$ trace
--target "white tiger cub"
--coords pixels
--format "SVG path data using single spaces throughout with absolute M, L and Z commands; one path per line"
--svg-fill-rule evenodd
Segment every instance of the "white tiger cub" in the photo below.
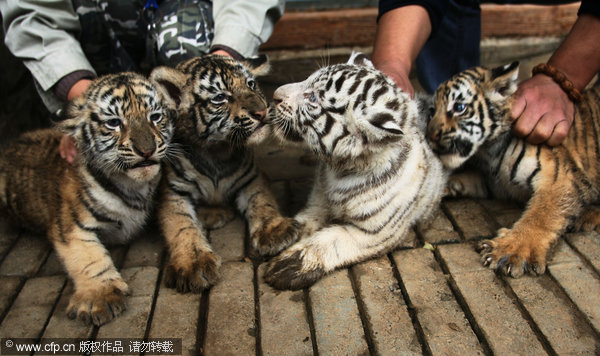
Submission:
M 403 92 L 383 73 L 375 69 L 365 57 L 353 54 L 348 62 L 321 68 L 302 82 L 284 85 L 274 92 L 275 117 L 272 121 L 274 135 L 284 142 L 301 142 L 312 150 L 320 160 L 313 188 L 306 207 L 295 217 L 303 226 L 302 239 L 268 262 L 264 277 L 266 282 L 278 289 L 298 289 L 309 286 L 334 269 L 350 265 L 390 251 L 403 241 L 413 226 L 431 215 L 441 200 L 447 176 L 439 160 L 426 143 L 424 136 L 425 117 L 420 114 L 418 103 Z

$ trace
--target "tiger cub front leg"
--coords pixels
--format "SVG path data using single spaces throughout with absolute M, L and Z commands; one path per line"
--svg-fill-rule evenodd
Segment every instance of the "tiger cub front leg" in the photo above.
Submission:
M 216 284 L 220 276 L 221 259 L 212 249 L 207 240 L 204 229 L 196 218 L 196 209 L 187 199 L 166 188 L 162 192 L 157 211 L 160 226 L 169 250 L 169 261 L 165 271 L 165 283 L 167 287 L 173 288 L 182 293 L 191 292 L 198 293 Z
M 481 173 L 471 170 L 464 170 L 466 171 L 457 172 L 450 175 L 443 194 L 444 197 L 458 197 L 481 198 L 488 198 L 488 189 L 487 189 L 484 177 Z
M 247 218 L 252 247 L 261 255 L 273 255 L 279 252 L 297 240 L 300 230 L 300 226 L 296 220 L 292 218 L 282 216 L 277 203 L 267 186 L 263 178 L 259 176 L 247 187 L 240 192 L 236 200 L 237 207 Z
M 566 229 L 570 217 L 578 214 L 581 208 L 577 195 L 574 190 L 562 186 L 539 189 L 535 192 L 522 216 L 511 229 L 499 229 L 497 237 L 491 240 L 485 240 L 479 243 L 478 248 L 483 264 L 495 270 L 516 278 L 528 273 L 539 275 L 545 273 L 547 253 L 552 245 Z
M 109 253 L 97 237 L 95 233 L 82 229 L 74 224 L 65 235 L 60 231 L 59 226 L 66 228 L 65 224 L 53 224 L 54 228 L 48 232 L 49 237 L 69 276 L 74 282 L 74 292 L 67 307 L 67 314 L 72 320 L 76 318 L 85 322 L 100 326 L 110 321 L 124 311 L 126 307 L 126 297 L 129 293 L 129 288 L 115 267 Z

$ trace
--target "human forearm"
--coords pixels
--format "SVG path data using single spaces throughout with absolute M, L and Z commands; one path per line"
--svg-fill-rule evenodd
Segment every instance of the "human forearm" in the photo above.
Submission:
M 582 14 L 579 17 L 568 36 L 565 40 L 549 60 L 548 63 L 564 73 L 577 89 L 582 90 L 600 70 L 600 18 L 587 14 Z
M 84 70 L 93 71 L 74 35 L 80 29 L 77 15 L 74 13 L 69 1 L 55 1 L 7 0 L 0 3 L 5 31 L 5 43 L 12 53 L 23 61 L 43 90 L 48 90 L 67 74 L 77 70 Z
M 372 61 L 376 67 L 384 72 L 389 76 L 402 88 L 412 94 L 412 85 L 408 82 L 408 76 L 414 61 L 431 33 L 431 24 L 428 13 L 425 8 L 418 5 L 410 5 L 395 9 L 385 13 L 379 20 L 372 57 Z

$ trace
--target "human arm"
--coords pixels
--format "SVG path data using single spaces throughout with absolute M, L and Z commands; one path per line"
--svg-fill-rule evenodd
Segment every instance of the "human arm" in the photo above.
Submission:
M 400 88 L 414 97 L 414 89 L 409 78 L 409 74 L 415 59 L 431 33 L 431 23 L 427 10 L 419 5 L 409 5 L 394 9 L 382 15 L 378 23 L 375 42 L 372 57 L 372 61 L 375 67 L 382 71 L 395 81 Z
M 448 0 L 379 0 L 379 13 L 377 30 L 372 59 L 375 67 L 381 70 L 389 76 L 405 91 L 414 97 L 414 89 L 409 79 L 409 74 L 416 58 L 428 39 L 439 28 L 448 5 Z
M 551 146 L 559 145 L 567 135 L 574 119 L 574 105 L 567 95 L 553 79 L 543 74 L 538 74 L 522 83 L 514 95 L 514 102 L 511 113 L 514 120 L 513 132 L 518 136 L 523 137 L 532 144 L 546 143 Z M 590 13 L 581 13 L 568 36 L 547 62 L 564 74 L 578 90 L 582 91 L 600 69 L 600 17 Z
M 215 0 L 213 3 L 213 14 L 215 25 L 215 35 L 212 43 L 211 52 L 214 53 L 219 50 L 224 50 L 235 57 L 238 54 L 243 57 L 251 57 L 257 55 L 259 46 L 267 40 L 272 33 L 274 24 L 283 14 L 285 1 L 281 0 L 255 0 L 251 1 L 243 0 Z M 234 53 L 230 53 L 232 49 Z
M 0 2 L 0 10 L 2 14 L 6 45 L 13 55 L 22 60 L 24 64 L 32 74 L 41 92 L 42 98 L 50 111 L 54 111 L 62 106 L 61 102 L 54 91 L 55 87 L 60 80 L 72 73 L 78 71 L 85 71 L 87 79 L 96 75 L 74 35 L 80 30 L 79 19 L 73 10 L 71 1 L 55 1 L 7 0 Z M 65 100 L 69 87 L 64 92 Z

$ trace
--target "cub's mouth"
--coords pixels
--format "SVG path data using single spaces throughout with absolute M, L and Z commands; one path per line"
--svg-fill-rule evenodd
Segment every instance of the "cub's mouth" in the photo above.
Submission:
M 147 167 L 159 164 L 157 161 L 151 160 L 144 160 L 130 167 L 132 168 L 129 169 L 133 169 Z

